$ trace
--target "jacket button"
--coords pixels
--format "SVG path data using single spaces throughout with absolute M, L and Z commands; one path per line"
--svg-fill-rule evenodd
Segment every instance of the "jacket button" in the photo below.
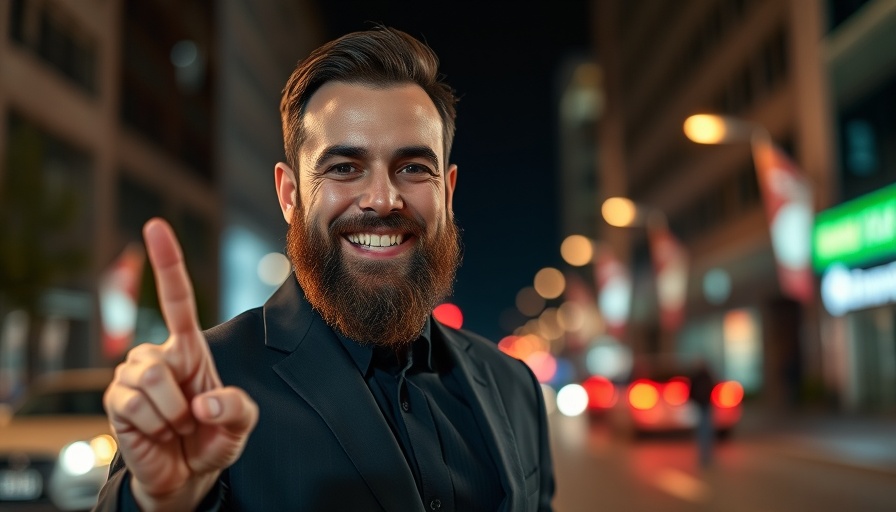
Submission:
M 441 503 L 439 499 L 435 499 L 431 500 L 429 505 L 431 510 L 439 510 L 441 507 Z
M 401 404 L 402 409 L 406 412 L 408 412 L 410 407 L 408 401 L 403 401 Z

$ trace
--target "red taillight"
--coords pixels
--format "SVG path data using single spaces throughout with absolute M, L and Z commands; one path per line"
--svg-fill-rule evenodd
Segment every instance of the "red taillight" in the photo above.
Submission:
M 714 387 L 711 396 L 712 403 L 717 407 L 722 408 L 729 408 L 734 407 L 741 403 L 744 393 L 742 386 L 737 381 L 726 381 L 718 384 Z
M 659 399 L 659 391 L 656 383 L 648 380 L 637 380 L 629 387 L 628 396 L 629 402 L 632 407 L 636 409 L 645 410 L 653 408 L 657 403 Z
M 688 381 L 683 378 L 675 378 L 666 384 L 663 389 L 663 399 L 669 404 L 673 406 L 677 406 L 685 404 L 689 398 L 690 390 Z
M 582 382 L 582 386 L 586 391 L 588 395 L 588 405 L 589 409 L 607 409 L 613 406 L 616 401 L 616 392 L 613 383 L 605 377 L 597 376 L 592 376 Z

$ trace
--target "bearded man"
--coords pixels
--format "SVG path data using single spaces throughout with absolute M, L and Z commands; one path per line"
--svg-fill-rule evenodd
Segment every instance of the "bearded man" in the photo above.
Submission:
M 439 79 L 437 58 L 425 44 L 400 31 L 383 28 L 349 34 L 322 46 L 299 64 L 286 84 L 281 105 L 286 162 L 275 165 L 275 190 L 288 227 L 287 252 L 295 272 L 266 304 L 202 333 L 198 327 L 191 284 L 184 268 L 180 247 L 169 226 L 159 218 L 146 223 L 144 235 L 170 337 L 163 345 L 143 344 L 131 350 L 106 393 L 105 405 L 120 448 L 98 502 L 97 510 L 184 510 L 535 511 L 550 510 L 554 486 L 543 397 L 537 380 L 524 364 L 501 353 L 490 340 L 437 323 L 430 314 L 451 292 L 462 249 L 451 209 L 458 169 L 448 162 L 454 131 L 456 99 L 451 89 Z

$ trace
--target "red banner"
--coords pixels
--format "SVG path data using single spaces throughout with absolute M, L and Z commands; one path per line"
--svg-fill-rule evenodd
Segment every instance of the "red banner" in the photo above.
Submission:
M 685 316 L 685 307 L 687 295 L 688 271 L 688 258 L 686 250 L 666 226 L 649 229 L 649 235 L 650 251 L 655 273 L 660 326 L 667 331 L 676 331 L 683 323 Z
M 607 333 L 619 340 L 623 338 L 629 318 L 631 303 L 632 284 L 630 274 L 627 269 L 610 250 L 598 250 L 594 260 L 594 276 L 598 297 L 598 306 L 607 328 Z
M 143 249 L 136 243 L 127 246 L 123 252 L 101 276 L 99 288 L 100 312 L 102 335 L 102 353 L 107 360 L 117 360 L 130 348 L 136 326 L 138 298 L 145 256 Z
M 811 266 L 811 235 L 814 212 L 811 185 L 794 162 L 782 151 L 770 142 L 754 143 L 754 159 L 760 188 L 768 221 L 773 251 L 776 259 L 778 276 L 782 294 L 803 303 L 810 302 L 813 296 L 814 284 Z

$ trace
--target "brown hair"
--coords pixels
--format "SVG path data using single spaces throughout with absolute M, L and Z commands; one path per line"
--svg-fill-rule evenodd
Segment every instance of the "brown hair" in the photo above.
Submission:
M 455 104 L 457 100 L 451 88 L 441 80 L 438 70 L 438 58 L 428 46 L 406 33 L 395 29 L 380 26 L 370 30 L 350 33 L 318 48 L 298 64 L 284 87 L 280 108 L 284 139 L 284 146 L 287 162 L 294 170 L 298 171 L 298 151 L 304 140 L 302 119 L 307 103 L 316 90 L 327 82 L 336 81 L 369 85 L 378 87 L 411 82 L 421 87 L 432 100 L 442 119 L 445 164 L 450 153 L 455 127 Z

